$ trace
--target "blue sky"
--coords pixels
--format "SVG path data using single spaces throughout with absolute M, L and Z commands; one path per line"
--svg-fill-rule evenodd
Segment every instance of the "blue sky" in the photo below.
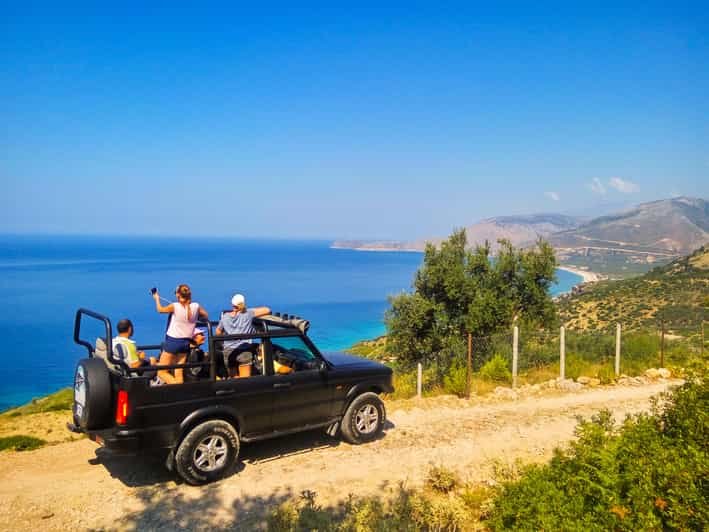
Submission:
M 0 6 L 0 180 L 0 232 L 221 235 L 290 238 L 406 238 L 447 234 L 451 229 L 489 216 L 541 212 L 598 213 L 643 201 L 679 195 L 709 197 L 709 9 L 706 3 L 660 2 L 461 3 L 448 5 L 411 3 L 334 8 L 331 4 L 260 4 L 258 9 L 231 3 L 157 4 L 122 3 L 114 5 L 4 2 Z

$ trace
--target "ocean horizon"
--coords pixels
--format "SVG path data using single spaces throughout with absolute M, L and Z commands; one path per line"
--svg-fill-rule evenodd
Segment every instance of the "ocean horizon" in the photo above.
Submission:
M 71 385 L 76 361 L 85 355 L 85 349 L 73 343 L 73 319 L 78 307 L 90 308 L 108 316 L 114 325 L 120 318 L 130 318 L 135 326 L 134 340 L 144 345 L 161 343 L 165 327 L 165 316 L 157 314 L 148 290 L 155 285 L 164 297 L 172 299 L 175 285 L 183 282 L 191 286 L 194 298 L 216 319 L 221 310 L 228 309 L 231 296 L 237 292 L 245 294 L 248 306 L 270 306 L 273 311 L 299 315 L 311 321 L 310 336 L 323 352 L 346 349 L 357 342 L 384 334 L 383 314 L 388 305 L 386 296 L 410 289 L 414 274 L 422 261 L 423 253 L 391 251 L 372 252 L 331 248 L 331 240 L 240 239 L 224 237 L 158 237 L 54 235 L 0 235 L 0 290 L 4 296 L 7 310 L 0 315 L 0 334 L 8 340 L 5 355 L 0 358 L 0 370 L 7 377 L 0 386 L 0 412 Z M 580 276 L 564 270 L 557 270 L 558 281 L 551 291 L 553 295 L 568 291 L 582 280 Z M 94 338 L 101 333 L 97 323 L 86 333 Z

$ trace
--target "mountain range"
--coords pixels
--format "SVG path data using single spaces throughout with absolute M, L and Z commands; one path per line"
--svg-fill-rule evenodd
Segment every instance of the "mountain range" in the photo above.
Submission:
M 562 265 L 574 266 L 615 277 L 624 277 L 644 272 L 655 266 L 687 253 L 709 242 L 709 202 L 700 198 L 678 197 L 645 203 L 615 214 L 590 219 L 559 214 L 540 214 L 524 216 L 502 216 L 485 219 L 465 228 L 471 247 L 486 241 L 491 242 L 494 253 L 498 239 L 506 239 L 516 246 L 529 246 L 541 237 L 549 241 L 557 251 L 557 257 Z M 423 251 L 427 243 L 438 244 L 443 240 L 437 236 L 410 241 L 334 241 L 331 247 L 364 250 Z

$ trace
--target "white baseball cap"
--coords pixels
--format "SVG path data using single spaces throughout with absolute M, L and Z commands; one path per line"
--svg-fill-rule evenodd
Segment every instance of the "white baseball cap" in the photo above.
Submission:
M 232 298 L 231 302 L 233 306 L 236 306 L 241 304 L 245 304 L 245 297 L 241 294 L 235 294 Z

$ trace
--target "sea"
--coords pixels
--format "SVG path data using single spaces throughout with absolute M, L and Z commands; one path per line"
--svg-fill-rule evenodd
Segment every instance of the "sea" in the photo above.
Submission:
M 177 284 L 188 283 L 196 300 L 216 319 L 220 311 L 229 308 L 233 293 L 244 293 L 248 306 L 269 306 L 273 311 L 301 316 L 311 322 L 310 336 L 322 351 L 344 350 L 360 340 L 374 338 L 384 333 L 383 315 L 388 305 L 387 296 L 410 289 L 415 272 L 422 262 L 422 253 L 330 249 L 330 241 L 267 240 L 216 238 L 170 238 L 157 237 L 0 235 L 0 335 L 5 345 L 0 360 L 0 412 L 71 385 L 76 361 L 87 352 L 73 341 L 74 316 L 78 308 L 87 308 L 108 316 L 114 325 L 120 318 L 131 318 L 135 328 L 134 339 L 140 344 L 160 344 L 166 327 L 165 315 L 158 315 L 149 289 L 156 286 L 164 297 L 172 299 Z M 558 281 L 551 293 L 563 293 L 582 281 L 580 276 L 558 269 Z M 102 323 L 88 318 L 82 325 L 82 336 L 94 339 L 102 334 Z

